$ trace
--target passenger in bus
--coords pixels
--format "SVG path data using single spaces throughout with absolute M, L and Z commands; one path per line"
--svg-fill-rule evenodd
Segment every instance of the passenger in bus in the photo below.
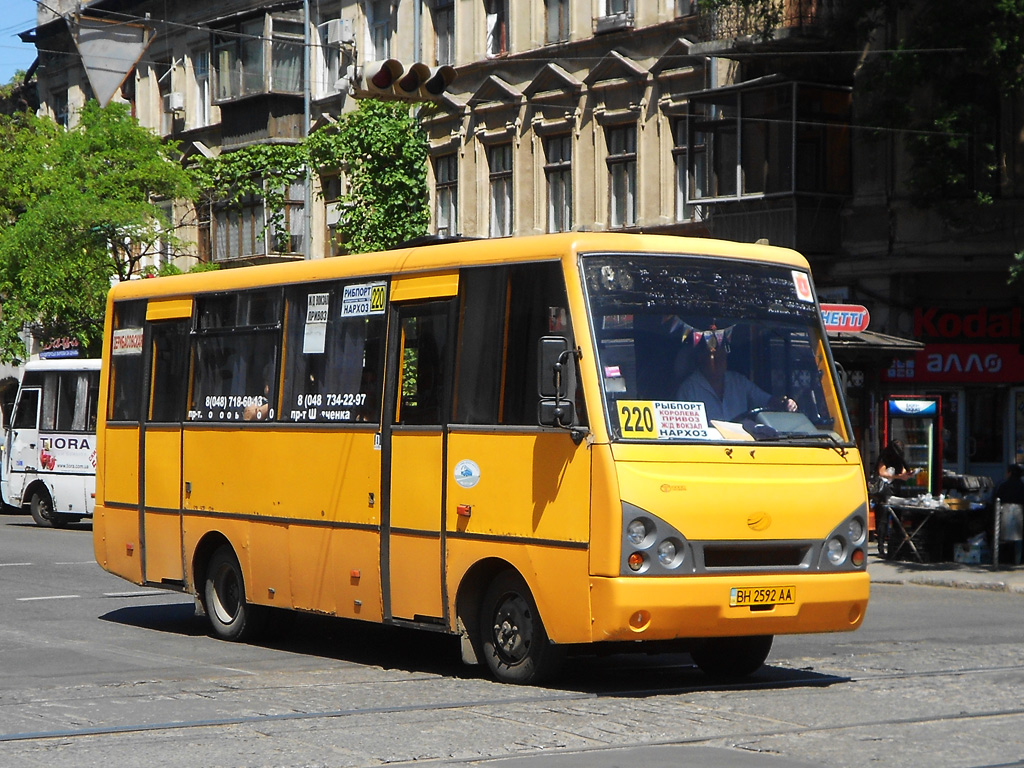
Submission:
M 728 351 L 726 346 L 715 342 L 713 338 L 700 341 L 696 349 L 697 369 L 681 383 L 677 393 L 677 400 L 703 403 L 708 420 L 734 420 L 754 409 L 773 407 L 791 412 L 797 411 L 797 403 L 789 397 L 774 398 L 744 375 L 728 370 Z

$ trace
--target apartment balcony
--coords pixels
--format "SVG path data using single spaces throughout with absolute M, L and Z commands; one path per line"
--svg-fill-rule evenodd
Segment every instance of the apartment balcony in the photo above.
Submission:
M 699 41 L 694 51 L 706 55 L 728 56 L 729 51 L 744 51 L 752 48 L 771 49 L 799 46 L 813 47 L 822 43 L 839 20 L 846 3 L 842 0 L 735 0 L 716 4 L 711 10 L 699 5 L 698 35 Z
M 748 241 L 762 238 L 809 253 L 829 252 L 838 246 L 840 231 L 839 212 L 850 198 L 852 185 L 850 137 L 851 89 L 769 77 L 692 95 L 689 102 L 688 127 L 688 203 L 700 207 L 713 236 Z

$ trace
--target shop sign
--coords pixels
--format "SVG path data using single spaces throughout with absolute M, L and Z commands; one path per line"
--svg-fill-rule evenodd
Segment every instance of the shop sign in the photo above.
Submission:
M 66 336 L 47 340 L 44 344 L 39 356 L 44 359 L 65 358 L 76 358 L 79 354 L 79 343 L 77 338 Z
M 887 381 L 941 383 L 985 383 L 989 384 L 1016 383 L 1024 380 L 1024 357 L 1018 344 L 927 344 L 911 360 L 895 361 L 882 378 Z
M 914 311 L 914 338 L 940 341 L 951 340 L 1016 340 L 1021 338 L 1024 325 L 1021 307 L 998 311 L 993 311 L 986 307 L 982 307 L 975 312 L 965 313 L 918 307 Z
M 821 304 L 821 312 L 826 332 L 833 333 L 839 332 L 850 333 L 858 333 L 867 329 L 870 319 L 869 311 L 864 306 L 849 304 Z

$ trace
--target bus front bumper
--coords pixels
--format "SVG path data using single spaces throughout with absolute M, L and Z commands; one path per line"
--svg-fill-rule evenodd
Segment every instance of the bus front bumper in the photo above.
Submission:
M 863 572 L 811 574 L 785 574 L 666 578 L 623 577 L 591 579 L 592 641 L 629 641 L 730 636 L 811 633 L 855 630 L 862 623 L 867 607 L 870 586 L 868 573 Z M 751 604 L 768 595 L 779 595 L 792 601 L 776 604 Z

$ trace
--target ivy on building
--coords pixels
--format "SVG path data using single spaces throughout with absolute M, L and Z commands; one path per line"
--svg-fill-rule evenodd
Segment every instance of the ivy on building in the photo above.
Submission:
M 200 158 L 192 170 L 205 204 L 220 203 L 242 206 L 247 200 L 263 198 L 268 213 L 263 235 L 282 223 L 288 187 L 304 179 L 307 167 L 328 175 L 341 171 L 347 185 L 339 201 L 338 244 L 344 252 L 354 253 L 381 250 L 426 233 L 429 219 L 426 171 L 427 153 L 426 136 L 405 104 L 362 99 L 357 110 L 342 115 L 335 124 L 316 129 L 304 142 L 253 145 L 211 158 Z

